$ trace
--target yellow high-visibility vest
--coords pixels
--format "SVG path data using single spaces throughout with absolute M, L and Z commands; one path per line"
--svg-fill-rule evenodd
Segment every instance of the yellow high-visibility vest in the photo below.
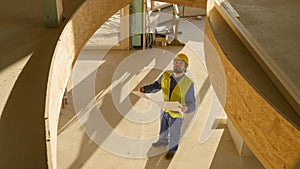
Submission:
M 192 84 L 193 83 L 191 79 L 190 79 L 186 76 L 184 76 L 179 80 L 177 84 L 174 88 L 170 98 L 170 83 L 171 79 L 170 77 L 172 73 L 172 71 L 165 71 L 162 76 L 161 85 L 162 91 L 164 96 L 164 100 L 167 101 L 178 101 L 180 104 L 185 105 L 185 97 L 187 93 L 188 90 Z M 164 111 L 168 113 L 171 117 L 176 118 L 183 118 L 183 114 L 181 113 L 177 113 L 167 109 L 164 109 Z

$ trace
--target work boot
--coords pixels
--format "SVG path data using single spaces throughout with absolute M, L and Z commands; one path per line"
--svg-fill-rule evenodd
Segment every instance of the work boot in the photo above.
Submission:
M 165 154 L 165 159 L 170 160 L 173 158 L 176 152 L 172 151 L 168 151 L 166 155 Z
M 152 144 L 153 147 L 157 147 L 166 146 L 169 144 L 167 143 L 161 142 L 159 139 L 157 142 L 153 143 Z

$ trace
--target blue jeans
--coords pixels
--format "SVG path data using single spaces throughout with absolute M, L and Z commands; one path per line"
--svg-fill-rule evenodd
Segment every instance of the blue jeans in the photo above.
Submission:
M 160 129 L 160 133 L 159 140 L 164 143 L 168 143 L 169 141 L 169 151 L 176 152 L 178 148 L 178 144 L 180 139 L 181 132 L 181 128 L 183 120 L 182 118 L 173 118 L 167 113 L 162 111 L 161 118 Z

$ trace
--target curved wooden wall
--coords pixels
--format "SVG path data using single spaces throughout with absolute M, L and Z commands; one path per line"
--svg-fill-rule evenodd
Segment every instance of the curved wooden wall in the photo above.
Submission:
M 300 117 L 300 91 L 295 83 L 289 78 L 288 73 L 283 70 L 273 58 L 254 37 L 253 32 L 248 31 L 247 29 L 239 19 L 239 15 L 231 5 L 226 1 L 220 0 L 216 0 L 215 6 L 218 11 L 226 21 L 247 48 L 251 53 L 252 55 L 272 80 L 277 87 L 297 113 Z M 267 22 L 266 25 L 270 25 Z M 279 19 L 284 19 L 283 17 Z M 279 10 L 281 9 L 276 9 Z M 287 26 L 282 26 L 285 27 Z
M 46 129 L 48 161 L 49 168 L 56 168 L 56 163 L 57 159 L 56 155 L 57 139 L 57 133 L 58 121 L 63 93 L 70 75 L 72 67 L 76 60 L 82 48 L 88 40 L 99 27 L 112 15 L 120 9 L 129 4 L 132 0 L 88 0 L 83 3 L 66 25 L 60 37 L 56 47 L 51 65 L 49 76 L 47 92 L 45 117 L 46 121 Z
M 282 115 L 275 106 L 274 106 L 258 91 L 256 87 L 251 84 L 241 73 L 236 64 L 233 64 L 230 58 L 230 53 L 224 53 L 224 46 L 220 46 L 220 39 L 218 39 L 216 35 L 220 36 L 220 32 L 214 29 L 218 22 L 211 22 L 211 17 L 217 17 L 217 12 L 212 6 L 209 11 L 209 16 L 206 21 L 205 30 L 206 39 L 204 43 L 206 43 L 205 48 L 209 42 L 214 46 L 217 54 L 220 59 L 224 69 L 226 81 L 226 103 L 224 107 L 229 119 L 230 119 L 237 130 L 251 150 L 263 165 L 267 168 L 293 168 L 300 156 L 300 131 L 288 121 Z M 223 29 L 224 24 L 218 28 Z M 222 34 L 222 36 L 229 36 L 226 34 Z M 234 48 L 228 50 L 236 50 Z

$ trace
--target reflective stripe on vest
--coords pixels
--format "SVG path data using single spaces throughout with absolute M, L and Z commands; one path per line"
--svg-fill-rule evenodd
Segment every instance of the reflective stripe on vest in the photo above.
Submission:
M 177 83 L 177 84 L 174 88 L 172 93 L 170 98 L 170 85 L 171 78 L 170 77 L 172 73 L 172 71 L 165 71 L 162 76 L 161 86 L 164 97 L 165 102 L 166 101 L 178 101 L 180 104 L 185 105 L 185 97 L 187 93 L 188 90 L 193 82 L 187 76 L 183 76 Z M 171 117 L 176 118 L 183 118 L 183 114 L 181 113 L 176 113 L 167 109 L 164 109 L 164 111 L 168 113 Z

